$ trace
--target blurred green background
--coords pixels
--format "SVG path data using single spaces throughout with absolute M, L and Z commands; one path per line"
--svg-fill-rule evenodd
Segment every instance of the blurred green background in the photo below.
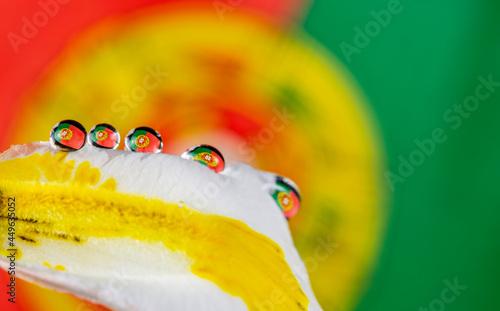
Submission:
M 498 181 L 500 176 L 500 87 L 496 87 L 489 98 L 468 106 L 472 111 L 465 110 L 459 127 L 457 119 L 447 123 L 445 118 L 461 114 L 447 111 L 455 104 L 462 105 L 467 97 L 475 94 L 479 76 L 487 77 L 491 74 L 494 81 L 500 82 L 500 3 L 496 1 L 401 1 L 399 14 L 391 14 L 392 20 L 357 53 L 346 56 L 340 45 L 345 42 L 355 47 L 355 27 L 365 30 L 367 23 L 376 20 L 370 11 L 386 10 L 391 1 L 326 1 L 315 1 L 305 24 L 305 29 L 333 52 L 354 75 L 370 100 L 382 130 L 388 157 L 390 172 L 397 174 L 403 156 L 408 161 L 410 153 L 419 148 L 414 141 L 430 138 L 434 129 L 441 128 L 449 138 L 435 148 L 404 182 L 397 182 L 394 186 L 389 224 L 373 281 L 356 310 L 360 311 L 397 310 L 418 310 L 422 307 L 432 310 L 499 310 L 500 272 L 500 194 Z M 467 287 L 452 303 L 439 303 L 445 280 L 455 280 Z

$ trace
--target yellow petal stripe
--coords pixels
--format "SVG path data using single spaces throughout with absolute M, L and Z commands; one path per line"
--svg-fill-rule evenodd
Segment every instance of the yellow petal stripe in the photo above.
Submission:
M 186 207 L 180 207 L 176 204 L 116 192 L 113 188 L 117 184 L 109 179 L 96 188 L 100 180 L 99 168 L 91 168 L 89 162 L 84 162 L 75 168 L 73 161 L 64 161 L 64 155 L 59 153 L 53 157 L 49 152 L 42 155 L 35 154 L 28 157 L 9 160 L 0 163 L 0 171 L 7 172 L 0 177 L 0 199 L 1 207 L 0 234 L 5 241 L 7 229 L 7 197 L 15 197 L 17 202 L 16 236 L 22 237 L 34 247 L 39 243 L 39 237 L 63 240 L 69 243 L 85 243 L 88 238 L 130 237 L 144 243 L 161 242 L 170 250 L 183 252 L 194 261 L 190 269 L 195 275 L 211 281 L 228 293 L 242 298 L 250 310 L 258 310 L 271 293 L 281 296 L 279 304 L 275 305 L 275 310 L 307 310 L 308 300 L 285 260 L 283 250 L 266 236 L 252 230 L 243 222 L 222 216 L 202 214 Z M 55 269 L 64 270 L 63 266 L 54 266 Z M 39 182 L 45 179 L 53 182 Z

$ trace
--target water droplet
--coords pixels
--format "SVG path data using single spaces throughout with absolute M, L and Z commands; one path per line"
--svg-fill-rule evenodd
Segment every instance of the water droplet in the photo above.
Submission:
M 221 152 L 214 147 L 209 145 L 197 145 L 185 151 L 181 156 L 183 158 L 193 160 L 202 164 L 206 166 L 210 169 L 217 173 L 222 172 L 225 166 L 225 162 Z
M 116 149 L 120 142 L 120 135 L 116 128 L 109 124 L 105 123 L 100 123 L 92 128 L 87 135 L 87 139 L 88 143 L 94 146 L 99 148 L 112 149 Z
M 85 145 L 87 133 L 84 127 L 79 122 L 72 120 L 63 120 L 55 125 L 52 129 L 50 133 L 50 142 L 53 147 L 59 150 L 68 152 L 71 151 L 75 151 L 81 149 Z
M 156 153 L 161 153 L 163 148 L 163 144 L 161 136 L 157 131 L 151 128 L 147 127 L 139 127 L 130 131 L 127 135 L 125 139 L 125 146 L 127 150 L 135 152 Z

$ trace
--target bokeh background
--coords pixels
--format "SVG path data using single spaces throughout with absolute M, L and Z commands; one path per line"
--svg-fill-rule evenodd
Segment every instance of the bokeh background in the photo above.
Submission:
M 65 118 L 77 119 L 88 129 L 100 122 L 112 123 L 123 136 L 132 128 L 144 125 L 157 129 L 163 136 L 166 153 L 178 154 L 194 144 L 207 143 L 217 146 L 229 162 L 242 161 L 292 178 L 300 187 L 304 198 L 301 213 L 289 223 L 296 245 L 308 269 L 315 294 L 325 310 L 499 310 L 500 203 L 498 187 L 500 148 L 500 5 L 495 1 L 446 1 L 435 3 L 421 1 L 239 0 L 203 1 L 115 0 L 5 1 L 0 2 L 0 151 L 12 145 L 47 139 L 52 125 Z M 0 295 L 1 310 L 101 310 L 105 308 L 19 280 L 15 307 L 8 303 L 4 290 Z M 0 282 L 6 283 L 6 275 L 2 272 Z

